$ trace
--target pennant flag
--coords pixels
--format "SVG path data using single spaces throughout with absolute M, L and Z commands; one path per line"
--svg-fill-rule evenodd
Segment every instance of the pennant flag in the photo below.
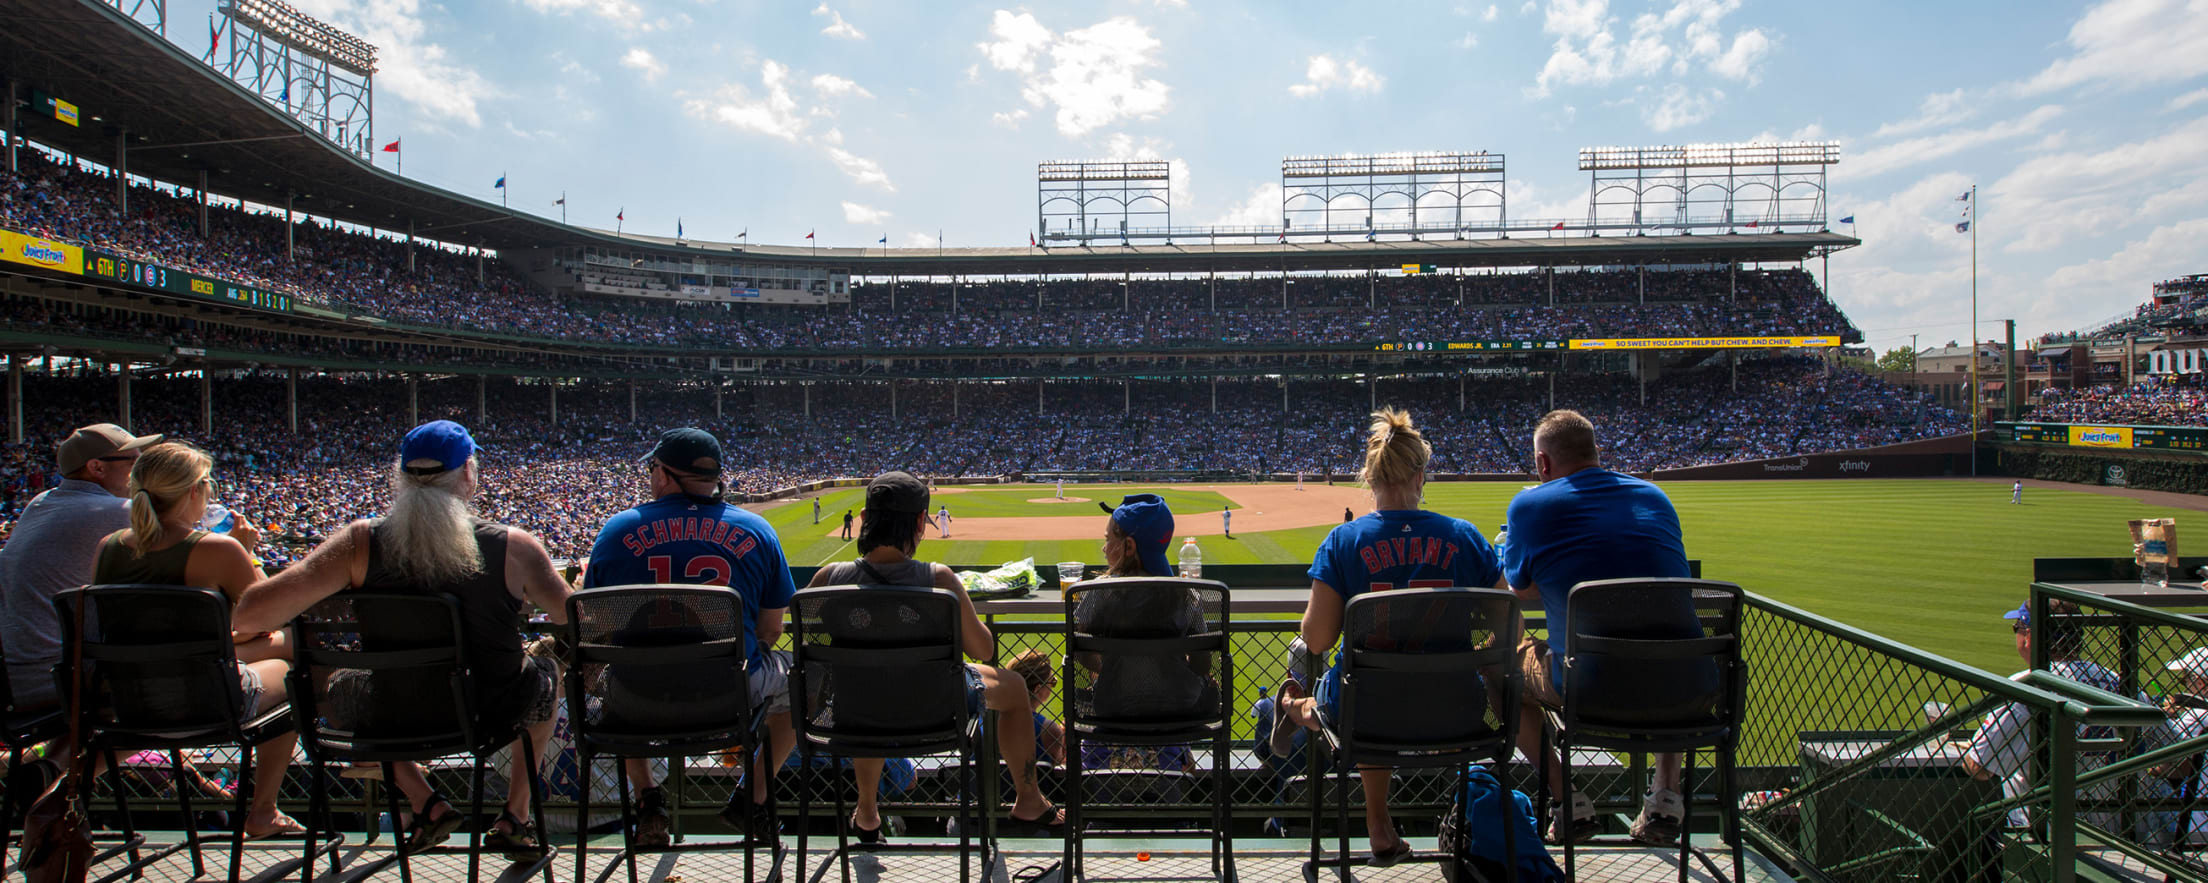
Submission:
M 1758 228 L 1758 221 L 1754 220 L 1750 220 L 1745 226 L 1750 229 L 1754 229 Z
M 1837 222 L 1851 225 L 1855 223 L 1855 218 L 1851 215 L 1842 218 Z
M 681 240 L 684 236 L 683 224 L 681 220 L 678 216 L 678 223 L 677 238 Z
M 1286 239 L 1286 230 L 1281 231 L 1278 237 L 1277 242 L 1281 243 L 1285 243 Z
M 748 240 L 748 228 L 745 228 L 745 230 L 739 234 L 738 239 L 741 240 Z
M 1966 233 L 1970 228 L 1970 221 L 1964 221 L 1956 224 L 1954 229 L 1958 233 Z
M 220 33 L 217 29 L 211 17 L 210 18 L 210 57 L 219 50 L 220 40 Z
M 804 239 L 811 240 L 815 238 L 815 232 L 809 232 Z
M 1956 201 L 1961 202 L 1969 202 L 1972 197 L 1972 193 L 1970 191 L 1966 191 L 1957 197 L 1956 196 Z
M 556 200 L 553 204 L 556 206 L 565 206 L 565 200 L 564 195 L 562 197 Z
M 1030 232 L 1029 236 L 1031 248 L 1037 246 L 1037 240 L 1034 233 Z
M 1565 223 L 1560 221 L 1550 228 L 1553 231 L 1561 231 L 1565 229 Z
M 625 208 L 624 208 L 617 211 L 617 221 L 625 221 Z
M 382 148 L 382 152 L 391 152 L 395 153 L 400 152 L 400 140 L 394 140 Z
M 283 87 L 280 93 L 280 101 L 288 103 L 289 99 L 289 93 L 288 82 Z
M 886 246 L 887 240 L 886 232 L 877 242 Z M 1032 235 L 1031 236 L 1031 245 L 1033 244 Z
M 505 189 L 506 185 L 506 176 L 502 174 L 496 181 L 494 184 L 494 189 Z

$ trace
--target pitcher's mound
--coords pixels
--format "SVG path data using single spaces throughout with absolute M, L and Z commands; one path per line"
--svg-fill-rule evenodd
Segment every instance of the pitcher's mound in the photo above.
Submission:
M 1075 503 L 1083 503 L 1092 502 L 1089 498 L 1074 496 L 1062 498 L 1051 497 L 1047 498 L 1030 498 L 1026 502 L 1038 504 Z

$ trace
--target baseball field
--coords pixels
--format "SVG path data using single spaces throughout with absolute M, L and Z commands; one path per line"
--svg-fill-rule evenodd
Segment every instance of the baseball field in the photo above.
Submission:
M 1681 513 L 1688 555 L 1703 562 L 1703 574 L 1975 666 L 2003 673 L 2021 667 L 2002 613 L 2025 600 L 2033 557 L 2130 555 L 2126 519 L 2164 515 L 2195 524 L 2208 517 L 2208 498 L 2027 482 L 2022 505 L 2011 505 L 2008 479 L 1675 482 L 1662 485 Z M 988 567 L 1032 556 L 1041 568 L 1065 559 L 1097 564 L 1105 519 L 1095 501 L 1117 502 L 1124 493 L 1163 494 L 1175 512 L 1179 536 L 1196 536 L 1206 564 L 1308 563 L 1324 535 L 1343 520 L 1344 508 L 1361 515 L 1372 507 L 1362 488 L 1313 482 L 1298 491 L 1294 484 L 1065 485 L 1063 502 L 1052 485 L 990 485 L 939 489 L 932 505 L 950 510 L 949 538 L 930 532 L 918 557 L 964 567 Z M 766 508 L 793 565 L 813 565 L 854 557 L 856 546 L 840 538 L 842 514 L 862 505 L 859 488 L 821 493 L 819 524 L 812 523 L 811 497 Z M 1492 537 L 1519 483 L 1432 483 L 1426 490 L 1426 507 L 1469 520 Z M 1221 510 L 1231 512 L 1232 539 L 1227 538 Z

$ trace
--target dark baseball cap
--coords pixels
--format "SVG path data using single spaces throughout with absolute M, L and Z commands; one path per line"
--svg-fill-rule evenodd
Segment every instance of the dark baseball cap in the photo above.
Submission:
M 662 434 L 657 444 L 646 457 L 646 461 L 657 461 L 664 467 L 676 472 L 699 477 L 718 478 L 722 471 L 722 451 L 719 441 L 711 434 L 694 426 L 667 430 Z
M 112 423 L 101 423 L 78 428 L 66 439 L 57 446 L 57 461 L 60 471 L 65 474 L 78 471 L 89 461 L 128 452 L 138 452 L 164 439 L 162 434 L 138 436 Z
M 1120 506 L 1112 507 L 1099 503 L 1110 514 L 1112 523 L 1134 541 L 1145 571 L 1153 576 L 1173 576 L 1174 572 L 1165 555 L 1175 529 L 1174 519 L 1166 502 L 1158 495 L 1145 493 L 1124 496 Z
M 404 437 L 400 451 L 401 468 L 407 473 L 419 476 L 434 475 L 464 466 L 479 448 L 467 428 L 451 420 L 437 420 L 417 426 Z
M 915 476 L 903 471 L 892 471 L 881 474 L 868 483 L 865 493 L 865 508 L 872 511 L 907 513 L 926 513 L 931 496 L 926 484 Z

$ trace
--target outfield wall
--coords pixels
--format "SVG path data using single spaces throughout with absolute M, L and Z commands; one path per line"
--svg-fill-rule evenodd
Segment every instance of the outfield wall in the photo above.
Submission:
M 1661 470 L 1646 475 L 1653 480 L 1735 480 L 1825 478 L 1904 478 L 1949 476 L 1969 473 L 1970 437 L 1966 434 L 1872 448 Z

